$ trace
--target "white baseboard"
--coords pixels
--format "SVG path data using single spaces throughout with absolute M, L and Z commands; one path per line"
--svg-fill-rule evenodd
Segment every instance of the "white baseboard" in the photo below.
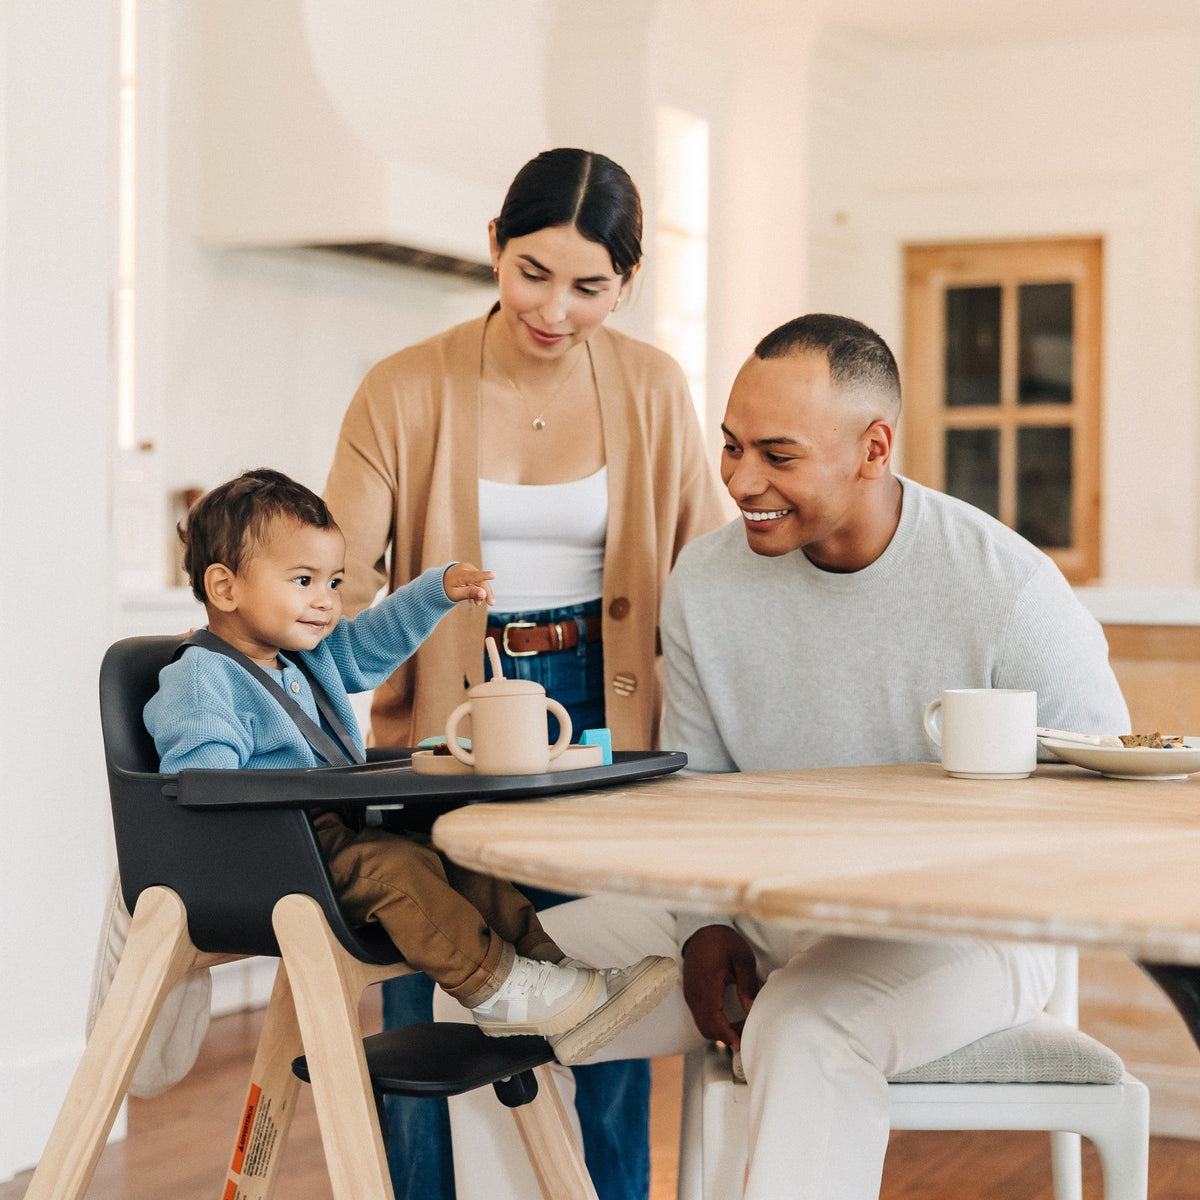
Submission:
M 258 957 L 222 964 L 212 969 L 212 993 L 211 1012 L 214 1017 L 254 1008 L 265 1007 L 269 1000 L 278 962 L 275 958 Z
M 17 1174 L 35 1166 L 41 1156 L 82 1054 L 82 1043 L 75 1051 L 6 1063 L 0 1071 L 0 1150 L 0 1180 L 8 1181 Z M 126 1133 L 125 1109 L 123 1105 L 116 1117 L 109 1140 L 122 1140 Z
M 40 1158 L 82 1053 L 82 1045 L 76 1052 L 7 1064 L 0 1071 L 0 1174 L 0 1180 L 7 1181 L 17 1174 L 33 1167 Z M 277 965 L 277 959 L 261 957 L 222 964 L 212 969 L 213 986 L 211 1011 L 214 1016 L 265 1006 L 269 999 Z M 123 1105 L 114 1122 L 109 1141 L 120 1141 L 126 1136 L 126 1111 Z

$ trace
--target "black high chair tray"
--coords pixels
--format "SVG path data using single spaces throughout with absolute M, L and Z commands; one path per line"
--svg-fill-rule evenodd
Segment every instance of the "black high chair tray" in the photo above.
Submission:
M 345 767 L 324 767 L 301 770 L 188 770 L 175 777 L 164 777 L 163 793 L 188 809 L 285 808 L 349 805 L 382 809 L 384 827 L 390 825 L 389 814 L 418 807 L 425 813 L 446 811 L 479 801 L 532 799 L 625 784 L 676 772 L 687 764 L 687 754 L 669 751 L 615 751 L 612 764 L 529 775 L 427 775 L 413 772 L 410 757 L 393 757 Z

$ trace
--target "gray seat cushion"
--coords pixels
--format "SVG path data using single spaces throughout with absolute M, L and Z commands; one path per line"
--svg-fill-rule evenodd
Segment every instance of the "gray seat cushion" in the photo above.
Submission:
M 1121 1080 L 1124 1068 L 1119 1056 L 1101 1043 L 1055 1018 L 1042 1014 L 1029 1023 L 988 1035 L 932 1062 L 894 1076 L 890 1083 L 1083 1083 L 1114 1084 Z

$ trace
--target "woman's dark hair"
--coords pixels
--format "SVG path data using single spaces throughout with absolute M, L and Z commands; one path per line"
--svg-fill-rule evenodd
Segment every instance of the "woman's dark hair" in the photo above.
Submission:
M 606 247 L 615 270 L 626 281 L 641 259 L 642 211 L 639 193 L 629 174 L 614 161 L 601 154 L 573 148 L 557 148 L 543 152 L 520 169 L 509 188 L 495 226 L 497 242 L 502 250 L 510 238 L 525 236 L 545 228 L 570 224 L 585 238 Z
M 236 573 L 242 568 L 253 546 L 264 544 L 272 521 L 282 518 L 307 526 L 336 529 L 337 525 L 324 501 L 307 487 L 272 469 L 250 470 L 206 493 L 193 506 L 177 530 L 184 549 L 184 567 L 196 598 L 205 603 L 204 575 L 210 564 L 221 563 Z

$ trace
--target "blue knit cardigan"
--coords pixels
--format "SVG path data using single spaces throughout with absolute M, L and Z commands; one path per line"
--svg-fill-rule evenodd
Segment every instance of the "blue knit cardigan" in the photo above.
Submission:
M 190 646 L 181 657 L 161 670 L 158 691 L 144 708 L 144 720 L 159 753 L 161 773 L 170 774 L 189 768 L 294 768 L 324 765 L 282 707 L 250 673 L 225 655 Z M 343 725 L 362 750 L 363 742 L 347 693 L 374 689 L 417 649 L 455 604 L 447 596 L 442 582 L 445 566 L 428 570 L 352 620 L 343 618 L 315 649 L 291 656 L 303 659 L 328 696 Z M 282 671 L 272 673 L 315 722 L 321 723 L 311 686 L 293 661 L 281 654 Z

